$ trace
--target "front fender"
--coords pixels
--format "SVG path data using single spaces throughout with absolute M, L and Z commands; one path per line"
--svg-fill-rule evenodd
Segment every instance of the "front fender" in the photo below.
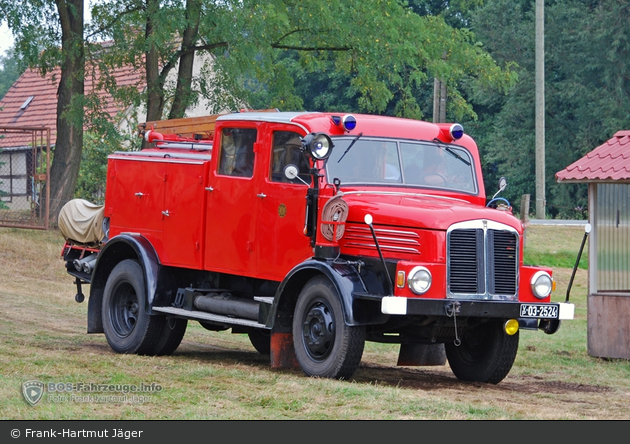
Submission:
M 312 278 L 318 275 L 324 275 L 329 279 L 336 289 L 342 304 L 345 323 L 350 326 L 381 323 L 385 320 L 380 312 L 380 303 L 374 303 L 373 310 L 365 307 L 370 302 L 363 300 L 359 300 L 354 297 L 354 293 L 364 293 L 368 292 L 365 280 L 357 271 L 355 267 L 349 263 L 317 260 L 311 259 L 296 266 L 286 276 L 278 288 L 266 322 L 267 327 L 279 332 L 290 332 L 293 313 L 300 292 L 306 283 Z M 371 315 L 366 315 L 366 312 L 371 312 Z
M 152 314 L 151 307 L 155 297 L 160 266 L 159 258 L 150 242 L 140 234 L 121 234 L 109 240 L 99 253 L 94 269 L 90 286 L 90 295 L 88 303 L 88 333 L 103 333 L 102 318 L 102 300 L 106 283 L 111 272 L 116 265 L 123 260 L 128 259 L 136 260 L 142 268 L 147 300 L 148 313 Z

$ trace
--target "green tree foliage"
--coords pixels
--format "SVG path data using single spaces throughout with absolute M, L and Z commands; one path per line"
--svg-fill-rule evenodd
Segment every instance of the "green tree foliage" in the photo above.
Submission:
M 160 116 L 165 116 L 171 102 L 181 97 L 167 79 L 168 73 L 183 54 L 194 50 L 196 55 L 211 54 L 211 63 L 189 85 L 197 96 L 211 99 L 214 107 L 209 112 L 238 108 L 251 103 L 257 108 L 301 109 L 310 98 L 311 84 L 305 81 L 307 75 L 336 78 L 348 85 L 344 93 L 356 110 L 420 117 L 422 113 L 417 98 L 420 85 L 431 75 L 440 75 L 453 85 L 451 104 L 456 115 L 475 114 L 458 90 L 457 81 L 465 76 L 473 76 L 482 82 L 505 88 L 512 80 L 509 70 L 501 70 L 476 43 L 474 36 L 465 30 L 455 30 L 440 17 L 420 16 L 397 0 L 376 0 L 341 2 L 318 0 L 303 2 L 281 0 L 251 1 L 197 2 L 198 13 L 194 22 L 185 11 L 190 2 L 149 2 L 154 9 L 130 7 L 133 2 L 123 1 L 104 2 L 94 10 L 95 23 L 102 31 L 102 37 L 116 40 L 113 52 L 138 64 L 141 59 L 150 59 L 152 50 L 156 52 L 160 68 L 156 75 L 147 68 L 148 109 L 160 109 Z M 182 39 L 192 24 L 199 39 L 195 47 L 181 48 L 174 36 Z
M 587 185 L 556 184 L 555 174 L 611 137 L 617 131 L 630 127 L 630 29 L 629 25 L 630 3 L 613 0 L 559 0 L 546 3 L 545 16 L 546 170 L 547 212 L 551 217 L 568 218 L 584 216 L 580 208 L 587 208 Z M 471 27 L 492 57 L 500 63 L 517 62 L 518 83 L 504 97 L 482 89 L 472 91 L 469 98 L 479 117 L 478 122 L 466 122 L 466 127 L 475 136 L 482 153 L 486 178 L 493 184 L 501 174 L 508 178 L 507 197 L 518 205 L 521 194 L 530 194 L 535 200 L 535 127 L 534 4 L 530 1 L 486 0 L 483 5 L 471 14 Z
M 86 132 L 84 140 L 84 145 L 82 153 L 82 166 L 80 170 L 76 188 L 75 197 L 84 199 L 96 204 L 104 204 L 107 173 L 107 156 L 113 152 L 124 150 L 120 147 L 129 146 L 128 140 L 122 140 L 116 137 L 102 137 L 93 132 Z
M 338 70 L 338 59 L 331 56 L 326 59 L 321 57 L 315 69 L 306 70 L 298 63 L 291 64 L 291 74 L 307 109 L 320 110 L 331 110 L 362 111 L 430 120 L 432 116 L 433 100 L 433 80 L 436 76 L 448 84 L 448 114 L 451 119 L 476 118 L 476 112 L 468 101 L 466 91 L 473 87 L 485 88 L 502 95 L 516 81 L 511 62 L 504 63 L 501 68 L 489 57 L 474 34 L 466 28 L 468 21 L 467 12 L 480 4 L 480 0 L 443 1 L 439 0 L 412 0 L 401 8 L 405 13 L 404 25 L 393 20 L 394 27 L 399 30 L 405 30 L 417 47 L 422 47 L 417 58 L 394 52 L 376 54 L 376 66 L 381 66 L 385 74 L 378 77 L 389 96 L 384 100 L 377 102 L 366 101 L 353 86 L 353 81 L 358 72 L 354 70 Z M 287 55 L 288 60 L 296 61 L 298 54 Z M 383 34 L 383 42 L 392 41 L 390 36 Z M 365 32 L 358 37 L 365 38 Z M 358 30 L 351 33 L 362 33 Z
M 92 21 L 84 33 L 81 19 L 84 2 L 80 0 L 32 0 L 15 3 L 9 0 L 0 0 L 0 5 L 17 40 L 18 51 L 30 65 L 48 71 L 59 65 L 67 71 L 61 76 L 64 100 L 58 112 L 58 142 L 51 173 L 53 186 L 74 191 L 81 155 L 76 149 L 84 124 L 102 134 L 113 131 L 104 122 L 98 96 L 85 97 L 81 88 L 84 59 L 99 65 L 103 87 L 129 103 L 146 104 L 147 120 L 181 116 L 182 110 L 202 96 L 211 100 L 209 114 L 256 104 L 260 107 L 293 110 L 302 108 L 307 100 L 350 110 L 421 118 L 430 98 L 425 89 L 429 80 L 436 76 L 449 85 L 449 112 L 456 117 L 477 117 L 464 91 L 475 87 L 504 92 L 514 80 L 509 63 L 497 65 L 468 29 L 460 11 L 478 3 L 473 0 L 451 2 L 457 9 L 429 1 L 412 3 L 417 6 L 430 6 L 422 16 L 400 0 L 371 0 L 340 2 L 325 0 L 300 1 L 294 0 L 179 0 L 104 0 L 95 2 L 91 11 Z M 129 63 L 145 73 L 146 89 L 140 92 L 131 88 L 119 89 L 112 80 L 113 68 Z M 327 91 L 328 96 L 310 98 L 314 91 L 309 75 L 323 83 L 328 78 L 343 88 L 342 99 Z M 203 56 L 207 62 L 198 75 L 184 69 L 172 78 L 177 63 Z M 64 180 L 56 175 L 57 165 L 66 165 Z M 106 47 L 89 44 L 97 40 L 109 41 Z M 438 6 L 443 15 L 429 15 Z M 62 199 L 61 195 L 53 192 L 53 199 Z
M 20 62 L 19 55 L 15 52 L 14 48 L 11 48 L 6 51 L 4 55 L 0 55 L 0 99 L 2 99 L 6 93 L 24 71 L 22 64 Z

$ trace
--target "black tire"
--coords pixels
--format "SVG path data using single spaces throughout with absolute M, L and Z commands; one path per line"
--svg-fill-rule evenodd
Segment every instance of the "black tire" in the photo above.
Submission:
M 318 276 L 311 279 L 302 290 L 298 298 L 294 313 L 293 326 L 293 339 L 296 356 L 303 372 L 308 376 L 337 379 L 348 379 L 354 374 L 360 363 L 365 343 L 365 326 L 349 326 L 345 323 L 341 301 L 336 289 L 328 279 L 322 276 Z
M 170 317 L 165 317 L 162 329 L 162 334 L 156 346 L 150 354 L 158 355 L 159 356 L 168 355 L 174 352 L 180 344 L 186 331 L 188 321 L 186 319 L 182 319 Z
M 253 346 L 260 354 L 265 355 L 270 355 L 271 351 L 271 331 L 264 329 L 254 329 L 248 333 L 250 341 Z
M 115 266 L 107 280 L 104 292 L 102 309 L 104 333 L 111 348 L 118 353 L 130 353 L 154 355 L 160 344 L 165 318 L 147 315 L 145 288 L 142 268 L 135 260 L 124 260 Z
M 503 380 L 511 370 L 517 353 L 519 341 L 519 332 L 511 336 L 505 333 L 503 329 L 504 320 L 498 321 L 494 320 L 467 330 L 459 347 L 452 343 L 445 344 L 445 350 L 449 364 L 453 372 L 458 379 L 464 381 L 480 382 L 496 384 Z

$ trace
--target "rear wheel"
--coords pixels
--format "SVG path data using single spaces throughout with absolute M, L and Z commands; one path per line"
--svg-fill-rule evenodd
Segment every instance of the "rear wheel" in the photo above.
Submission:
M 145 288 L 142 268 L 135 260 L 124 260 L 115 266 L 107 280 L 104 292 L 102 311 L 104 333 L 111 348 L 118 353 L 156 354 L 156 350 L 160 347 L 165 317 L 148 316 L 145 295 Z
M 445 344 L 446 355 L 450 366 L 456 377 L 463 381 L 483 382 L 496 384 L 503 380 L 512 368 L 518 350 L 519 338 L 519 332 L 511 336 L 504 333 L 502 320 L 494 320 L 467 330 L 459 347 L 452 343 Z
M 248 333 L 248 336 L 252 345 L 260 354 L 265 355 L 270 355 L 271 349 L 271 334 L 270 330 L 262 329 L 254 329 Z
M 170 317 L 166 317 L 164 320 L 164 324 L 162 328 L 162 334 L 156 346 L 151 354 L 160 355 L 168 355 L 174 352 L 180 344 L 184 336 L 187 326 L 187 320 Z
M 294 312 L 293 327 L 293 337 L 296 357 L 304 373 L 309 376 L 340 379 L 348 379 L 353 375 L 360 363 L 365 341 L 365 326 L 348 326 L 345 322 L 340 298 L 336 289 L 328 279 L 322 276 L 311 278 L 300 293 Z

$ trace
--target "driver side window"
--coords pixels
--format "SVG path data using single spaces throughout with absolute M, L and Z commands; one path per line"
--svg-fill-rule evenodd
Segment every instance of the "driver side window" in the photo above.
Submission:
M 257 130 L 249 128 L 223 128 L 221 135 L 221 148 L 218 171 L 218 174 L 242 177 L 252 177 L 253 173 L 254 159 L 254 145 L 257 135 Z
M 272 153 L 270 177 L 273 182 L 280 182 L 301 183 L 298 179 L 290 180 L 284 175 L 284 170 L 287 165 L 295 165 L 298 169 L 299 176 L 308 183 L 310 180 L 309 172 L 310 168 L 309 161 L 305 153 L 301 150 L 302 142 L 300 134 L 290 131 L 277 131 L 273 133 L 273 149 Z

